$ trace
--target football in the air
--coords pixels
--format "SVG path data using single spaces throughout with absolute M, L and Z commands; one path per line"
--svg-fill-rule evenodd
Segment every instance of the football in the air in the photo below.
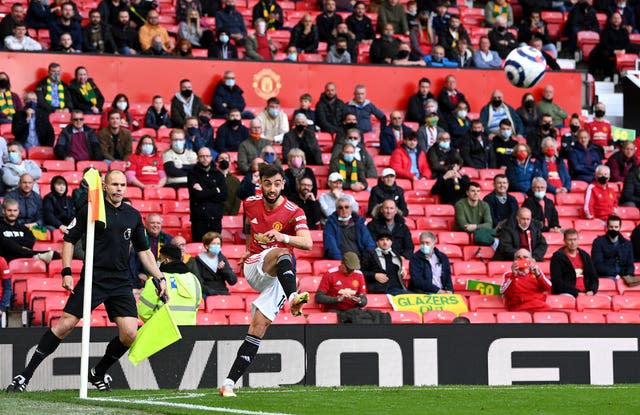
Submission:
M 517 87 L 524 88 L 528 88 L 533 86 L 539 82 L 544 76 L 546 67 L 546 62 L 541 52 L 529 46 L 522 46 L 511 51 L 505 60 L 504 69 L 506 76 L 510 83 Z

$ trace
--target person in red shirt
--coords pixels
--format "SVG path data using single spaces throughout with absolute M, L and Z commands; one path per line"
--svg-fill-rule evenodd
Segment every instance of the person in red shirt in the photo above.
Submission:
M 266 331 L 286 302 L 289 302 L 291 314 L 300 317 L 302 308 L 309 298 L 309 292 L 296 292 L 296 278 L 292 248 L 311 250 L 313 244 L 305 215 L 302 209 L 281 195 L 286 179 L 282 167 L 266 164 L 259 166 L 261 194 L 249 197 L 244 202 L 244 210 L 247 224 L 251 230 L 245 241 L 247 250 L 241 257 L 238 263 L 243 264 L 243 273 L 249 285 L 261 294 L 252 304 L 252 318 L 247 335 L 239 349 L 235 360 L 220 389 L 221 397 L 236 397 L 233 388 L 236 381 L 242 377 L 255 357 Z
M 0 257 L 0 328 L 6 327 L 6 312 L 9 307 L 12 293 L 11 276 L 10 269 L 6 261 L 3 257 Z
M 504 274 L 501 290 L 507 310 L 512 311 L 539 311 L 551 309 L 546 302 L 546 296 L 549 292 L 552 285 L 550 280 L 540 271 L 531 255 L 529 251 L 525 249 L 519 249 L 514 255 L 514 261 L 512 265 L 511 271 Z
M 143 189 L 148 187 L 151 188 L 158 188 L 163 187 L 166 183 L 167 179 L 163 166 L 162 155 L 157 152 L 157 148 L 154 139 L 148 135 L 144 135 L 139 141 L 134 154 L 129 157 L 130 165 L 125 173 L 128 180 L 129 184 Z
M 606 108 L 604 102 L 598 102 L 595 106 L 594 117 L 593 121 L 587 123 L 586 129 L 588 130 L 593 143 L 600 146 L 605 147 L 612 143 L 612 128 L 610 122 L 605 119 Z
M 579 235 L 575 229 L 566 229 L 564 232 L 564 246 L 559 249 L 553 254 L 550 262 L 552 289 L 552 294 L 569 294 L 576 297 L 580 294 L 593 295 L 597 293 L 599 286 L 599 279 L 590 255 L 578 246 Z
M 607 185 L 610 177 L 610 168 L 604 165 L 599 165 L 595 171 L 595 181 L 589 185 L 585 193 L 584 212 L 586 219 L 592 219 L 596 218 L 605 221 L 611 215 L 616 213 L 616 209 L 618 197 L 614 191 Z
M 402 178 L 411 180 L 422 179 L 429 179 L 432 175 L 427 159 L 426 154 L 419 148 L 417 135 L 413 132 L 406 134 L 403 138 L 403 143 L 392 152 L 389 163 L 391 168 L 396 172 L 398 178 Z
M 358 256 L 353 252 L 346 252 L 343 257 L 342 262 L 338 267 L 331 268 L 323 276 L 316 294 L 316 302 L 320 304 L 322 311 L 339 311 L 362 307 L 367 304 L 366 291 L 364 276 L 360 269 L 360 262 Z

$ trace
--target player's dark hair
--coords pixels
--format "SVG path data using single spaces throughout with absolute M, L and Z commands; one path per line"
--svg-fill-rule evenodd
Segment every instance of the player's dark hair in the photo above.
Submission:
M 284 172 L 281 167 L 272 165 L 264 163 L 259 166 L 259 170 L 260 178 L 261 180 L 265 178 L 270 178 L 280 174 L 283 179 L 285 177 Z

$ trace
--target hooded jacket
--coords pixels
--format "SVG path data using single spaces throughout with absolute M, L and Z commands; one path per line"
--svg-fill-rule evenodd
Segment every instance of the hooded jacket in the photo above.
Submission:
M 70 196 L 68 196 L 68 185 L 66 179 L 62 176 L 53 176 L 50 186 L 51 192 L 46 195 L 43 200 L 43 213 L 45 226 L 51 226 L 57 229 L 62 225 L 67 225 L 72 221 L 75 216 L 75 208 Z M 64 193 L 60 195 L 56 193 L 54 184 L 61 179 L 65 185 Z
M 371 194 L 369 198 L 367 212 L 367 216 L 372 216 L 374 207 L 386 200 L 390 199 L 395 201 L 399 211 L 401 211 L 405 217 L 408 215 L 408 208 L 404 196 L 404 189 L 396 184 L 389 187 L 384 184 L 381 178 L 378 179 L 378 184 L 371 189 Z

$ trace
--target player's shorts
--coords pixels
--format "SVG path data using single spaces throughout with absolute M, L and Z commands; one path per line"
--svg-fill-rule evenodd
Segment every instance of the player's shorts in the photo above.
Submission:
M 286 300 L 285 292 L 277 278 L 264 272 L 263 268 L 266 255 L 274 248 L 270 248 L 251 256 L 244 262 L 243 272 L 246 279 L 250 286 L 257 291 L 260 292 L 260 296 L 252 303 L 252 316 L 257 308 L 264 316 L 273 322 Z
M 91 303 L 91 310 L 97 308 L 100 304 L 104 303 L 110 322 L 115 322 L 115 317 L 130 317 L 137 318 L 137 309 L 135 300 L 130 283 L 122 276 L 114 277 L 112 273 L 100 270 L 94 270 L 94 276 Z M 84 290 L 84 278 L 81 278 L 75 287 L 64 308 L 64 312 L 82 319 L 83 312 Z

